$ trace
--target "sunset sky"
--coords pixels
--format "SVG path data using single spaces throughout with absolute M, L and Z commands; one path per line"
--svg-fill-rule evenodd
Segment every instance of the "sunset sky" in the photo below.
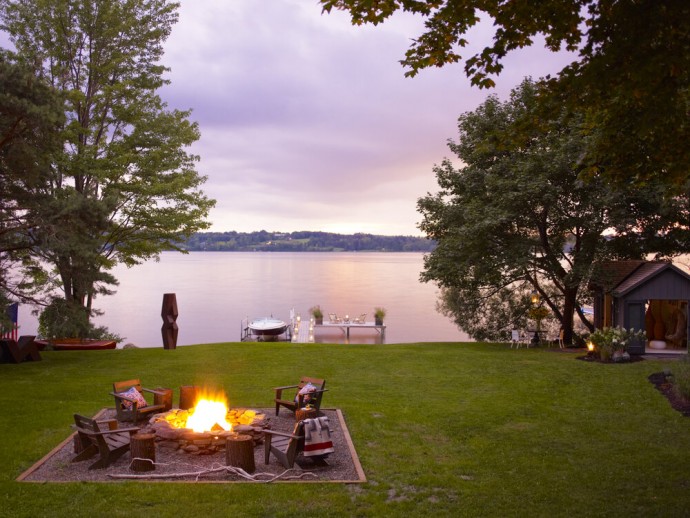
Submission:
M 197 170 L 209 178 L 203 190 L 218 203 L 210 215 L 213 231 L 277 231 L 316 230 L 346 233 L 365 232 L 390 235 L 419 235 L 416 202 L 419 197 L 437 190 L 432 168 L 450 154 L 446 141 L 457 138 L 456 120 L 461 113 L 474 109 L 492 92 L 502 98 L 527 75 L 537 78 L 558 71 L 572 58 L 546 51 L 541 43 L 510 56 L 493 92 L 471 87 L 461 64 L 421 72 L 416 78 L 406 78 L 399 62 L 412 39 L 421 33 L 422 19 L 400 14 L 380 26 L 353 27 L 346 13 L 322 14 L 317 0 L 182 0 L 179 20 L 167 42 L 164 63 L 170 67 L 170 84 L 161 93 L 171 108 L 191 109 L 203 135 L 192 151 L 201 157 Z M 493 33 L 490 20 L 472 33 L 466 56 L 488 43 Z

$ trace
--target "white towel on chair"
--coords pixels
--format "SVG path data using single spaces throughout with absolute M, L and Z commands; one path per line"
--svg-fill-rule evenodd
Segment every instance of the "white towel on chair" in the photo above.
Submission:
M 303 425 L 305 436 L 305 442 L 303 456 L 309 456 L 324 455 L 334 452 L 333 444 L 331 438 L 329 426 L 329 419 L 325 416 L 309 419 L 303 420 Z

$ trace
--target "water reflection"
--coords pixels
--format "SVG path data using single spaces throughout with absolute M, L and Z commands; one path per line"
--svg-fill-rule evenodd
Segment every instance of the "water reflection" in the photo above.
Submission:
M 385 342 L 389 343 L 447 341 L 467 341 L 468 337 L 435 310 L 437 296 L 435 286 L 418 282 L 424 255 L 413 253 L 264 253 L 196 252 L 186 254 L 163 253 L 159 262 L 152 261 L 130 269 L 120 266 L 113 272 L 120 282 L 116 295 L 98 299 L 95 305 L 106 313 L 95 321 L 140 347 L 161 347 L 161 308 L 163 293 L 176 293 L 179 312 L 177 323 L 179 327 L 178 345 L 241 340 L 241 320 L 272 316 L 289 322 L 291 308 L 308 320 L 310 307 L 319 304 L 326 315 L 330 312 L 353 315 L 367 313 L 372 321 L 374 307 L 381 306 L 387 309 Z M 314 341 L 324 343 L 348 343 L 347 338 L 338 329 L 317 329 Z M 349 343 L 381 343 L 381 337 L 372 329 L 351 330 Z M 21 315 L 22 333 L 27 334 L 36 329 L 35 320 L 25 309 Z

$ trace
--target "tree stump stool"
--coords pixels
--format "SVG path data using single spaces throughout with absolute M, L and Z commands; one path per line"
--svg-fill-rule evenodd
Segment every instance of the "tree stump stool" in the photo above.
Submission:
M 309 409 L 303 408 L 295 410 L 295 416 L 296 422 L 299 422 L 308 419 L 317 417 L 317 409 Z
M 164 405 L 163 411 L 168 411 L 172 409 L 173 397 L 173 390 L 168 388 L 155 388 L 156 392 L 158 392 L 154 394 L 154 405 Z
M 249 435 L 228 436 L 226 443 L 226 465 L 240 468 L 249 473 L 253 473 L 255 470 L 254 447 L 253 437 Z
M 197 393 L 197 386 L 180 386 L 180 395 L 179 408 L 183 410 L 188 410 L 194 407 Z
M 130 447 L 132 462 L 130 468 L 132 471 L 139 472 L 151 471 L 155 469 L 155 434 L 151 433 L 137 433 L 131 437 Z

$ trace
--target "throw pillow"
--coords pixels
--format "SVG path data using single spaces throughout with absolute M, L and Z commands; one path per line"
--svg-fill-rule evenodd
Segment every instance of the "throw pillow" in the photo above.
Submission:
M 147 406 L 147 402 L 143 396 L 135 387 L 131 387 L 130 389 L 126 391 L 118 394 L 135 400 L 138 409 Z M 132 409 L 133 404 L 130 400 L 122 399 L 123 406 L 127 409 Z

